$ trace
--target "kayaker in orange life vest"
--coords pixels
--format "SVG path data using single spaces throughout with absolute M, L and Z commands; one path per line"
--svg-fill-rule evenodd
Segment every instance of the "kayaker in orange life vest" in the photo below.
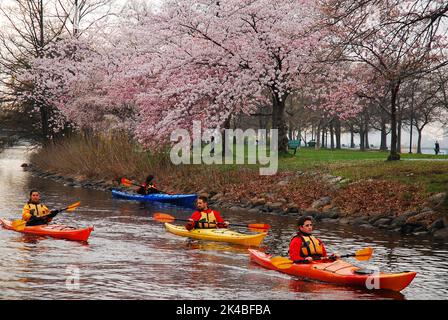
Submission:
M 27 221 L 26 226 L 32 226 L 48 224 L 60 211 L 58 210 L 49 210 L 44 204 L 40 203 L 40 193 L 36 190 L 30 190 L 30 197 L 28 201 L 24 206 L 22 212 L 22 219 Z
M 294 261 L 294 263 L 309 262 L 314 260 L 318 260 L 323 258 L 328 259 L 335 260 L 340 257 L 336 254 L 328 256 L 324 245 L 321 240 L 316 237 L 312 236 L 313 226 L 313 219 L 308 216 L 303 216 L 298 219 L 297 227 L 298 225 L 298 233 L 293 238 L 290 243 L 289 250 L 290 259 Z
M 153 182 L 154 176 L 152 175 L 148 175 L 145 181 L 136 191 L 139 195 L 140 194 L 144 195 L 157 193 L 162 193 L 161 191 L 157 189 L 155 183 Z
M 197 200 L 196 206 L 197 210 L 193 213 L 185 227 L 187 230 L 191 230 L 195 228 L 201 229 L 210 228 L 228 228 L 228 222 L 225 222 L 221 216 L 218 211 L 213 210 L 208 207 L 208 199 L 203 196 L 199 196 Z

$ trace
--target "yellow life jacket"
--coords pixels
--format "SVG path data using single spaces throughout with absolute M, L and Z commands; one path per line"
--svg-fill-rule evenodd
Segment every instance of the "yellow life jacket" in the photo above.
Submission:
M 26 221 L 28 221 L 31 217 L 32 216 L 39 217 L 47 215 L 50 211 L 44 204 L 40 204 L 28 203 L 24 205 L 22 212 L 22 219 Z
M 201 217 L 197 222 L 197 228 L 216 228 L 217 221 L 213 210 L 210 210 L 210 212 L 203 211 L 199 212 L 201 213 Z
M 304 258 L 308 257 L 319 258 L 323 256 L 323 245 L 321 241 L 317 238 L 311 235 L 311 236 L 298 235 L 296 236 L 300 237 L 302 241 L 302 245 L 300 249 L 300 256 Z

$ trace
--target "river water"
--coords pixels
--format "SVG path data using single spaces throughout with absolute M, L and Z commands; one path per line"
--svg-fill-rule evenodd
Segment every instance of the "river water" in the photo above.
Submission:
M 69 187 L 52 181 L 34 177 L 19 166 L 28 160 L 27 145 L 7 149 L 0 154 L 0 216 L 16 219 L 21 217 L 21 208 L 27 199 L 29 190 L 35 188 L 41 190 L 44 203 L 51 208 L 59 208 L 80 200 L 82 205 L 74 211 L 60 214 L 54 222 L 77 226 L 94 225 L 95 229 L 92 233 L 88 243 L 84 243 L 25 235 L 0 228 L 0 299 L 243 299 L 267 300 L 285 299 L 448 299 L 448 246 L 429 237 L 405 237 L 379 230 L 358 228 L 328 223 L 318 223 L 315 234 L 324 241 L 329 252 L 350 253 L 370 245 L 376 250 L 370 262 L 361 262 L 351 259 L 347 260 L 358 265 L 379 267 L 383 271 L 395 271 L 413 270 L 419 272 L 411 285 L 400 293 L 371 291 L 347 287 L 301 280 L 278 272 L 267 270 L 249 261 L 247 247 L 222 243 L 206 242 L 181 237 L 165 232 L 163 224 L 151 219 L 153 212 L 166 212 L 180 218 L 187 218 L 193 210 L 180 207 L 143 203 L 113 199 L 109 192 Z M 291 217 L 280 217 L 273 215 L 252 215 L 246 219 L 246 213 L 221 211 L 226 220 L 235 223 L 262 222 L 271 224 L 272 228 L 262 244 L 261 250 L 277 255 L 286 255 L 290 238 L 294 232 L 295 219 Z

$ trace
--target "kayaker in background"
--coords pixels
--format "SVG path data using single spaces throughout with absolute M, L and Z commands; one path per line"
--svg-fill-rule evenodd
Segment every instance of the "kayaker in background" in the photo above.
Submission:
M 221 216 L 218 211 L 210 209 L 208 206 L 208 201 L 207 197 L 199 196 L 197 200 L 196 206 L 197 210 L 193 213 L 185 227 L 187 230 L 191 230 L 195 228 L 199 229 L 214 228 L 228 228 L 228 222 L 225 222 Z
M 59 213 L 59 210 L 49 210 L 45 205 L 40 202 L 40 193 L 36 190 L 30 190 L 30 197 L 28 201 L 24 206 L 22 212 L 22 219 L 27 221 L 26 226 L 33 226 L 47 224 Z
M 322 241 L 316 237 L 312 236 L 313 226 L 313 221 L 312 217 L 308 216 L 303 216 L 298 219 L 297 225 L 298 229 L 297 234 L 293 237 L 290 243 L 289 250 L 290 259 L 297 263 L 305 262 L 306 261 L 310 262 L 314 260 L 318 260 L 323 258 L 335 260 L 340 257 L 338 255 L 334 254 L 328 257 L 325 247 Z
M 145 181 L 136 191 L 139 194 L 145 195 L 158 193 L 162 193 L 161 191 L 157 189 L 155 183 L 153 182 L 154 176 L 152 175 L 148 175 Z

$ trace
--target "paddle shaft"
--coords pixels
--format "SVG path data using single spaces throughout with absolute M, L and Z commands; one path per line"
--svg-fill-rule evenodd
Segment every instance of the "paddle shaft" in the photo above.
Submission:
M 121 184 L 122 184 L 126 186 L 126 184 L 135 185 L 133 186 L 143 187 L 143 185 L 141 184 L 137 184 L 128 179 L 127 178 L 124 182 L 122 178 Z M 159 193 L 166 194 L 170 194 L 168 193 L 163 191 L 158 189 L 158 188 L 153 187 L 153 189 L 157 190 Z
M 170 219 L 168 220 L 179 221 L 189 222 L 192 220 L 185 219 L 173 218 L 175 219 Z
M 249 225 L 237 224 L 232 223 L 228 225 L 234 226 L 238 226 L 248 228 L 258 229 L 255 227 L 250 227 Z M 175 218 L 169 220 L 178 221 L 190 222 L 191 220 Z M 262 229 L 261 227 L 260 229 Z
M 307 263 L 312 262 L 307 260 L 303 259 L 305 260 L 295 260 L 290 262 L 298 264 L 301 263 Z M 356 253 L 352 253 L 354 254 L 347 254 L 337 257 L 339 258 L 355 257 L 357 256 Z M 312 261 L 330 260 L 336 260 L 338 259 L 333 259 L 328 257 L 322 257 L 318 259 L 313 259 Z

